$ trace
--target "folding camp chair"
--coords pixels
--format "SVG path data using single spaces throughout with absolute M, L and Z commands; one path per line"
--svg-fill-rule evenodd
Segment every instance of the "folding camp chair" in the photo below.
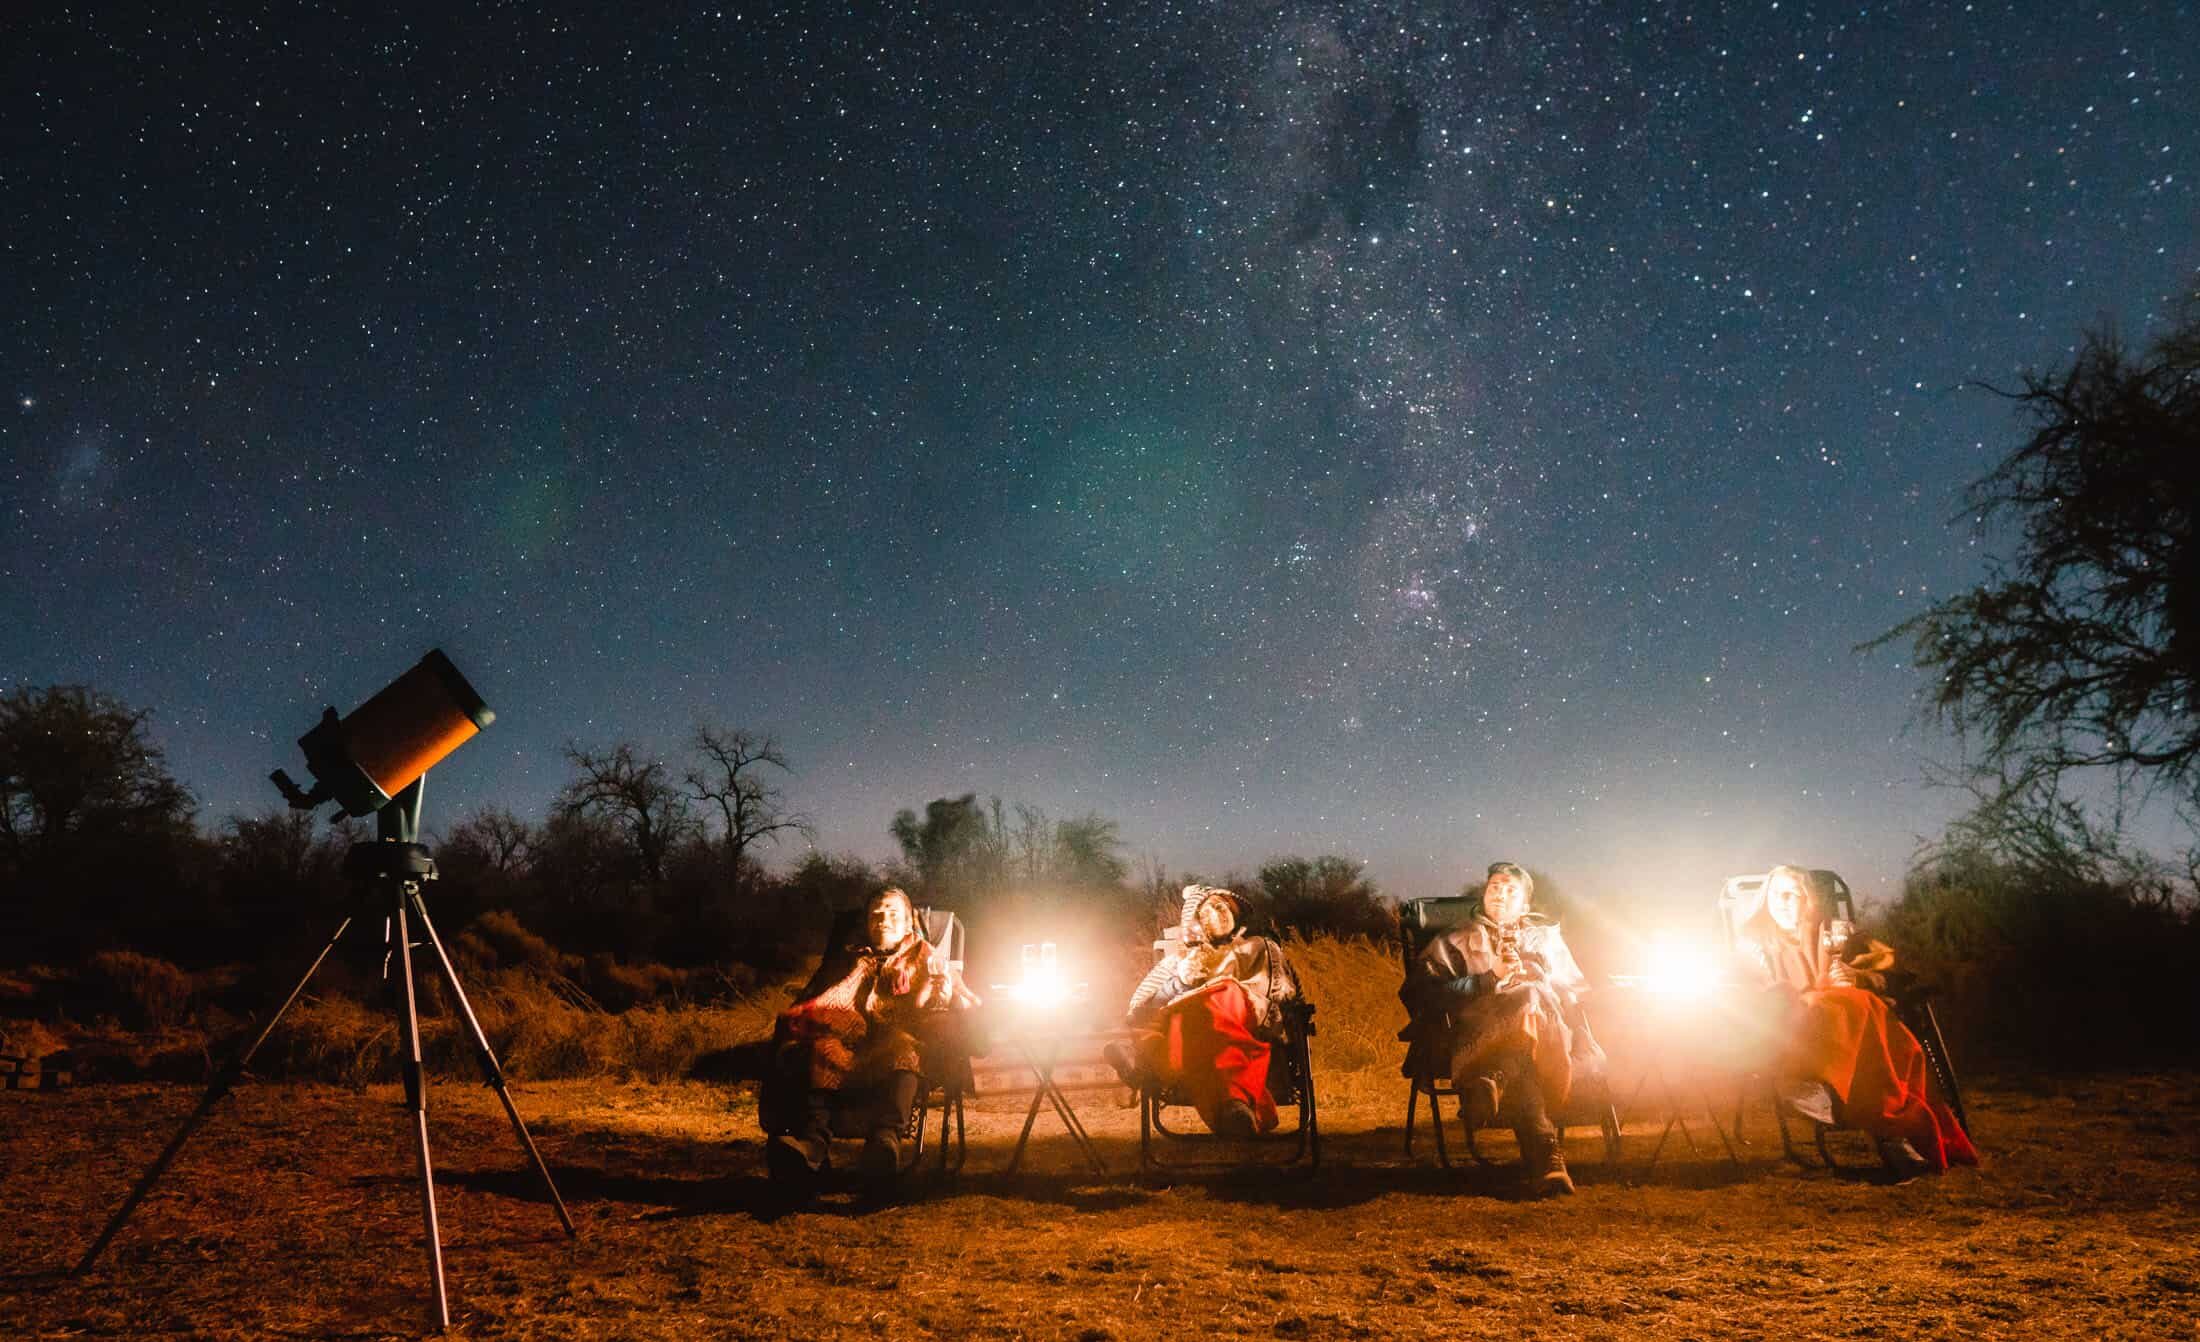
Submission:
M 1449 1034 L 1449 1022 L 1426 1012 L 1410 1021 L 1401 1036 L 1408 1046 L 1404 1069 L 1410 1086 L 1404 1129 L 1404 1152 L 1409 1159 L 1413 1156 L 1414 1130 L 1419 1102 L 1425 1095 L 1440 1165 L 1451 1167 L 1441 1100 L 1457 1097 L 1444 1047 Z M 1481 901 L 1475 895 L 1409 899 L 1401 909 L 1399 944 L 1402 968 L 1409 981 L 1417 973 L 1419 956 L 1435 937 L 1464 926 L 1476 916 Z M 1576 1078 L 1574 1092 L 1564 1107 L 1551 1115 L 1562 1144 L 1569 1127 L 1590 1127 L 1603 1136 L 1606 1159 L 1617 1161 L 1622 1134 L 1605 1069 Z M 1468 1153 L 1480 1166 L 1492 1164 L 1478 1149 L 1474 1131 L 1467 1130 Z
M 1276 1145 L 1288 1138 L 1292 1144 L 1282 1158 L 1254 1157 L 1280 1165 L 1290 1165 L 1305 1157 L 1311 1170 L 1319 1170 L 1321 1152 L 1317 1105 L 1309 1042 L 1314 1033 L 1315 1006 L 1300 996 L 1276 1004 L 1275 1015 L 1264 1032 L 1271 1051 L 1266 1083 L 1278 1109 L 1296 1108 L 1295 1126 L 1253 1139 L 1251 1145 Z M 1141 1173 L 1169 1169 L 1179 1163 L 1161 1159 L 1157 1137 L 1191 1145 L 1229 1140 L 1207 1132 L 1169 1126 L 1168 1111 L 1190 1108 L 1194 1100 L 1181 1086 L 1147 1078 L 1139 1088 Z M 1183 953 L 1181 927 L 1170 926 L 1153 944 L 1157 963 Z
M 1969 1124 L 1958 1079 L 1926 988 L 1912 976 L 1890 977 L 1888 999 L 1896 1018 L 1916 1037 L 1926 1058 L 1932 1096 L 1947 1105 L 1968 1132 Z M 1778 1078 L 1766 1071 L 1751 1077 L 1754 1087 L 1768 1093 L 1786 1159 L 1808 1169 L 1812 1163 L 1798 1145 L 1789 1124 L 1798 1124 L 1808 1133 L 1823 1168 L 1840 1168 L 1829 1139 L 1832 1134 L 1858 1131 L 1838 1123 L 1826 1124 L 1782 1101 L 1778 1091 Z M 1743 926 L 1761 904 L 1768 872 L 1728 877 L 1719 896 L 1720 922 L 1731 948 L 1740 949 Z M 1818 869 L 1805 873 L 1811 893 L 1829 924 L 1836 921 L 1855 926 L 1855 906 L 1851 889 L 1835 871 Z M 1734 1130 L 1738 1136 L 1748 1087 L 1736 1102 Z M 1876 1148 L 1877 1159 L 1891 1167 L 1896 1161 L 1886 1147 Z
M 935 1111 L 938 1115 L 938 1149 L 934 1165 L 941 1175 L 960 1172 L 967 1155 L 964 1097 L 973 1090 L 971 1056 L 977 1049 L 965 1011 L 942 1011 L 937 1030 L 923 1041 L 923 1065 L 917 1096 L 899 1134 L 906 1146 L 902 1166 L 904 1174 L 916 1170 L 923 1161 L 928 1121 Z M 951 973 L 959 982 L 965 959 L 965 929 L 955 912 L 926 906 L 916 910 L 916 924 L 922 936 L 947 963 Z M 861 907 L 836 914 L 827 939 L 828 953 L 865 935 L 865 910 Z M 847 1106 L 834 1106 L 832 1135 L 837 1139 L 865 1136 L 851 1117 L 868 1097 L 859 1092 L 850 1096 Z

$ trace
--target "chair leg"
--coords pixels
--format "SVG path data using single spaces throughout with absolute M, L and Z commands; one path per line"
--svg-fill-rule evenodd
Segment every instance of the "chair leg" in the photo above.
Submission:
M 1970 1127 L 1959 1084 L 1936 1014 L 1928 1001 L 1920 1004 L 1920 1023 L 1924 1028 L 1916 1032 L 1926 1056 L 1932 1080 L 1943 1093 L 1941 1097 L 1968 1135 Z
M 1299 1069 L 1300 1119 L 1300 1132 L 1309 1161 L 1310 1172 L 1319 1172 L 1321 1156 L 1318 1102 L 1311 1060 L 1310 1038 L 1306 1033 L 1299 1033 L 1295 1042 Z
M 1409 1095 L 1408 1108 L 1405 1120 L 1403 1151 L 1405 1157 L 1410 1160 L 1414 1153 L 1414 1127 L 1417 1116 L 1417 1106 L 1420 1095 L 1420 1088 L 1417 1081 L 1409 1078 Z
M 1784 1158 L 1799 1168 L 1810 1168 L 1810 1161 L 1798 1152 L 1790 1133 L 1788 1116 L 1781 1107 L 1777 1086 L 1768 1082 L 1769 1098 L 1779 1135 Z
M 1429 1116 L 1434 1132 L 1440 1168 L 1451 1169 L 1453 1164 L 1448 1147 L 1440 1094 L 1432 1088 L 1428 1091 L 1429 1102 Z

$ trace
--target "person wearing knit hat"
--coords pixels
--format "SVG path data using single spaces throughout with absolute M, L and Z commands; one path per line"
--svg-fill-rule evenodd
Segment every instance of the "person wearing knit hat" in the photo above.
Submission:
M 1106 1055 L 1127 1084 L 1137 1086 L 1150 1081 L 1182 1085 L 1208 1128 L 1223 1136 L 1248 1137 L 1274 1129 L 1279 1121 L 1267 1080 L 1271 1038 L 1280 1027 L 1280 1004 L 1300 995 L 1295 975 L 1280 945 L 1245 930 L 1245 901 L 1228 889 L 1191 883 L 1183 888 L 1179 922 L 1182 951 L 1157 963 L 1133 993 L 1128 1010 L 1134 1043 L 1111 1045 Z
M 1500 860 L 1489 865 L 1476 918 L 1430 940 L 1399 994 L 1416 1020 L 1442 1019 L 1448 1027 L 1413 1046 L 1443 1050 L 1469 1132 L 1502 1118 L 1515 1130 L 1532 1192 L 1539 1197 L 1574 1192 L 1552 1113 L 1566 1105 L 1577 1071 L 1603 1066 L 1603 1054 L 1590 1035 L 1578 1004 L 1587 983 L 1555 920 L 1528 911 L 1535 882 L 1520 864 Z M 1406 1074 L 1415 1075 L 1419 1062 L 1409 1057 Z

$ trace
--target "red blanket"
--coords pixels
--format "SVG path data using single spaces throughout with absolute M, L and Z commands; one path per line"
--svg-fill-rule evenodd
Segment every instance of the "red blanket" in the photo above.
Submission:
M 1167 1008 L 1158 1023 L 1160 1029 L 1139 1039 L 1145 1067 L 1181 1084 L 1208 1127 L 1216 1127 L 1216 1115 L 1233 1099 L 1251 1107 L 1258 1132 L 1267 1133 L 1278 1125 L 1278 1112 L 1266 1082 L 1271 1047 L 1252 1032 L 1256 1017 L 1251 996 L 1242 984 L 1233 979 L 1217 981 L 1218 986 L 1187 996 Z

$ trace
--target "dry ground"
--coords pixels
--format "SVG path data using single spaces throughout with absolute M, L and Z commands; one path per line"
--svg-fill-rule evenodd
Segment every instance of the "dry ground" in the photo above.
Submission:
M 2179 1074 L 1977 1086 L 1972 1111 L 1987 1167 L 1908 1183 L 1794 1171 L 1778 1162 L 1768 1114 L 1753 1114 L 1747 1163 L 1673 1149 L 1645 1176 L 1656 1120 L 1632 1123 L 1619 1169 L 1575 1143 L 1579 1196 L 1552 1204 L 1513 1201 L 1503 1175 L 1443 1171 L 1399 1153 L 1400 1094 L 1367 1072 L 1334 1082 L 1319 1175 L 1265 1170 L 1180 1176 L 1165 1185 L 1076 1173 L 1073 1149 L 1049 1115 L 1023 1177 L 1000 1175 L 1022 1102 L 987 1100 L 962 1178 L 877 1207 L 843 1191 L 789 1214 L 768 1193 L 749 1101 L 700 1084 L 530 1083 L 517 1092 L 582 1230 L 569 1243 L 529 1184 L 491 1092 L 439 1082 L 432 1107 L 455 1332 L 468 1337 L 1450 1337 L 1502 1331 L 1533 1337 L 2194 1337 L 2200 1292 L 2200 1078 Z M 247 1083 L 215 1116 L 88 1278 L 62 1274 L 198 1096 L 182 1085 L 127 1085 L 0 1098 L 0 1336 L 381 1337 L 422 1332 L 426 1274 L 410 1158 L 396 1091 Z M 1119 1177 L 1136 1166 L 1136 1115 L 1097 1091 L 1077 1098 Z

